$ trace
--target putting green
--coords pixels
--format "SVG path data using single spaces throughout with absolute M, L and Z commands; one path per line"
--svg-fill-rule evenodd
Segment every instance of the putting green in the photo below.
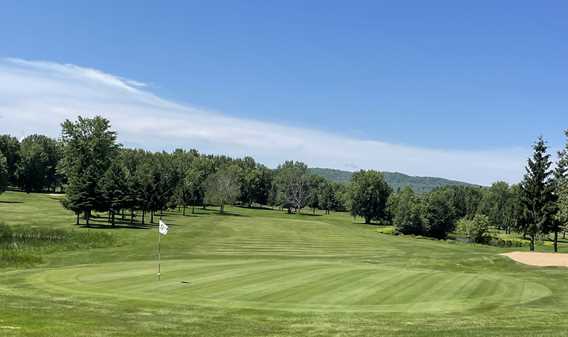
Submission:
M 159 301 L 167 303 L 257 309 L 300 311 L 340 311 L 399 312 L 449 312 L 512 305 L 528 302 L 550 295 L 550 290 L 542 285 L 495 274 L 466 273 L 397 268 L 360 262 L 344 262 L 314 260 L 226 259 L 204 259 L 200 260 L 166 260 L 162 262 L 162 280 L 156 280 L 156 262 L 129 262 L 89 265 L 43 270 L 29 276 L 27 281 L 37 287 L 53 293 L 93 296 L 108 296 L 132 300 Z

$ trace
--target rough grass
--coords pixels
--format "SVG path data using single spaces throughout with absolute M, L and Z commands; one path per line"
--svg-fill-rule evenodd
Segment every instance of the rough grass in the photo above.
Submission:
M 171 227 L 170 234 L 161 240 L 162 280 L 156 278 L 156 229 L 88 229 L 74 227 L 74 216 L 62 209 L 58 201 L 47 195 L 8 192 L 0 196 L 0 219 L 14 228 L 43 228 L 80 232 L 110 233 L 121 244 L 104 247 L 76 247 L 70 250 L 55 250 L 43 255 L 43 262 L 33 268 L 11 267 L 2 269 L 0 276 L 0 336 L 495 336 L 568 336 L 568 270 L 559 268 L 536 268 L 521 265 L 497 254 L 509 250 L 502 248 L 379 234 L 376 227 L 353 222 L 347 214 L 318 215 L 290 215 L 274 210 L 251 210 L 244 208 L 229 208 L 230 215 L 219 216 L 215 210 L 198 210 L 197 214 L 185 217 L 169 211 L 164 218 Z M 28 224 L 25 213 L 36 208 L 44 213 L 30 212 Z M 1 203 L 18 199 L 22 203 Z

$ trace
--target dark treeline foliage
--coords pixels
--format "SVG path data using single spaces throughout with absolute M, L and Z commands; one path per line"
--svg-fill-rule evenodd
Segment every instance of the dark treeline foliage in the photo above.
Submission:
M 537 237 L 553 234 L 554 251 L 557 251 L 558 233 L 568 230 L 568 181 L 567 177 L 568 157 L 568 147 L 559 153 L 559 160 L 554 171 L 551 168 L 553 163 L 543 139 L 539 138 L 533 147 L 534 154 L 528 161 L 524 178 L 520 184 L 510 185 L 504 182 L 497 182 L 486 188 L 470 186 L 448 186 L 437 188 L 426 194 L 416 195 L 409 187 L 391 195 L 389 199 L 389 216 L 398 233 L 406 234 L 423 235 L 443 239 L 457 227 L 473 242 L 487 242 L 489 227 L 493 227 L 510 233 L 514 230 L 530 240 L 530 247 L 533 251 Z
M 554 249 L 557 250 L 558 235 L 566 232 L 568 225 L 568 132 L 566 148 L 558 153 L 558 161 L 554 168 L 544 140 L 540 137 L 533 146 L 534 154 L 528 161 L 524 178 L 520 184 L 512 185 L 499 181 L 488 187 L 469 185 L 449 185 L 435 188 L 427 193 L 417 193 L 408 187 L 393 193 L 382 173 L 371 170 L 354 172 L 349 184 L 336 183 L 312 173 L 303 162 L 286 161 L 274 169 L 270 169 L 250 157 L 236 158 L 220 155 L 204 155 L 195 150 L 178 149 L 171 153 L 122 148 L 117 142 L 117 136 L 106 119 L 100 117 L 90 118 L 79 117 L 76 121 L 66 120 L 62 125 L 62 137 L 58 141 L 41 135 L 32 135 L 20 141 L 8 135 L 0 136 L 0 194 L 10 185 L 27 192 L 65 190 L 64 206 L 76 213 L 77 225 L 82 219 L 90 226 L 93 212 L 106 214 L 107 221 L 114 226 L 117 222 L 128 225 L 154 223 L 156 213 L 162 214 L 167 209 L 179 209 L 185 216 L 188 209 L 194 214 L 196 207 L 218 206 L 222 214 L 226 205 L 235 204 L 247 207 L 266 205 L 286 209 L 288 213 L 300 213 L 305 208 L 324 210 L 326 214 L 332 211 L 351 211 L 352 216 L 363 218 L 365 223 L 392 224 L 398 233 L 420 235 L 443 239 L 456 230 L 473 242 L 485 242 L 489 239 L 489 227 L 510 233 L 514 230 L 529 239 L 533 250 L 536 239 L 553 234 Z
M 0 135 L 0 154 L 2 157 L 0 165 L 0 175 L 6 185 L 16 186 L 26 192 L 37 192 L 47 190 L 55 191 L 57 188 L 61 188 L 64 183 L 64 176 L 61 174 L 59 165 L 61 162 L 63 155 L 62 143 L 42 135 L 32 135 L 25 138 L 20 142 L 16 138 L 6 135 Z
M 307 167 L 304 163 L 289 161 L 272 170 L 257 162 L 252 157 L 238 158 L 201 154 L 195 150 L 186 151 L 179 149 L 171 153 L 157 152 L 123 148 L 117 141 L 115 132 L 111 130 L 110 122 L 102 117 L 88 118 L 79 117 L 76 121 L 66 120 L 62 125 L 62 136 L 60 142 L 38 135 L 28 137 L 20 142 L 8 136 L 2 138 L 7 155 L 15 158 L 12 172 L 2 152 L 0 163 L 0 178 L 27 192 L 51 190 L 64 187 L 66 193 L 62 205 L 75 212 L 77 225 L 83 218 L 87 226 L 91 225 L 93 212 L 108 214 L 107 221 L 114 226 L 118 221 L 122 224 L 137 224 L 154 223 L 156 213 L 162 214 L 163 210 L 179 208 L 185 215 L 188 208 L 194 213 L 196 207 L 219 206 L 222 214 L 226 204 L 238 204 L 248 207 L 267 205 L 285 208 L 290 212 L 299 212 L 307 206 L 328 212 L 347 209 L 346 203 L 347 187 L 307 174 Z

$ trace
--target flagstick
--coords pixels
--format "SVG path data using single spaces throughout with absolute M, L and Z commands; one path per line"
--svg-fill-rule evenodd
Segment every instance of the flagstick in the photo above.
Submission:
M 159 281 L 161 277 L 160 258 L 160 239 L 161 235 L 159 227 L 158 228 L 158 275 L 158 279 Z M 160 219 L 161 221 L 161 216 Z

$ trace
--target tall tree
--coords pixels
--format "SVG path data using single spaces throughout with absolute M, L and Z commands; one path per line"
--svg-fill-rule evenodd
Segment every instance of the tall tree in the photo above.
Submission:
M 557 199 L 557 212 L 555 220 L 557 228 L 563 231 L 565 237 L 565 234 L 568 229 L 568 128 L 565 132 L 566 140 L 564 149 L 558 152 L 559 160 L 554 173 L 555 191 Z
M 509 226 L 511 225 L 508 220 L 508 208 L 510 205 L 510 200 L 513 196 L 509 185 L 505 182 L 500 181 L 492 184 L 491 187 L 484 192 L 479 211 L 479 213 L 486 215 L 490 223 L 498 228 L 503 229 L 509 232 Z
M 451 201 L 451 191 L 443 188 L 436 188 L 428 194 L 425 209 L 426 213 L 425 215 L 427 222 L 426 231 L 426 235 L 432 237 L 445 240 L 450 232 L 454 231 L 457 218 L 456 213 Z
M 385 181 L 383 174 L 377 171 L 370 170 L 368 171 L 362 170 L 353 174 L 351 183 L 352 215 L 356 216 L 360 216 L 364 218 L 366 224 L 370 224 L 372 220 L 387 220 L 387 202 L 392 190 Z
M 214 204 L 220 206 L 220 213 L 224 214 L 224 205 L 235 202 L 238 197 L 240 192 L 239 179 L 239 168 L 234 165 L 223 167 L 213 174 L 208 177 L 206 183 L 206 192 L 205 197 L 208 203 Z
M 87 225 L 88 225 L 92 210 L 104 210 L 104 201 L 99 184 L 116 155 L 119 146 L 116 142 L 116 133 L 110 130 L 110 121 L 98 116 L 93 118 L 86 118 L 80 117 L 74 122 L 67 120 L 62 124 L 62 137 L 64 148 L 63 168 L 68 177 L 69 182 L 66 197 L 65 205 L 73 210 L 78 210 L 84 213 Z
M 533 147 L 533 157 L 528 159 L 528 163 L 526 167 L 526 173 L 521 184 L 522 194 L 522 203 L 526 209 L 526 213 L 521 225 L 524 233 L 530 236 L 530 250 L 534 252 L 536 238 L 539 233 L 546 233 L 553 230 L 557 236 L 556 230 L 553 226 L 554 206 L 554 186 L 552 176 L 550 155 L 547 152 L 547 147 L 542 137 L 539 137 Z
M 127 201 L 128 189 L 126 172 L 125 168 L 121 165 L 121 162 L 115 161 L 111 165 L 103 177 L 100 188 L 105 205 L 111 215 L 111 225 L 115 227 L 115 219 L 116 215 L 119 211 L 127 206 Z
M 288 209 L 289 214 L 292 207 L 298 212 L 305 206 L 309 195 L 309 188 L 307 167 L 304 163 L 295 161 L 286 161 L 286 162 L 278 166 L 276 176 L 278 187 L 278 193 L 280 196 L 280 201 L 282 206 Z
M 8 181 L 8 172 L 7 163 L 6 159 L 2 153 L 0 153 L 0 193 L 2 193 L 7 189 Z
M 391 194 L 389 201 L 389 212 L 392 217 L 392 221 L 395 228 L 400 233 L 405 234 L 424 235 L 426 231 L 427 221 L 424 215 L 424 206 L 422 200 L 417 196 L 415 194 L 411 188 L 407 186 L 400 192 Z
M 2 153 L 6 160 L 6 167 L 8 178 L 8 183 L 13 185 L 17 185 L 17 165 L 20 160 L 20 143 L 16 138 L 9 135 L 0 135 L 0 153 Z
M 59 176 L 57 168 L 59 163 L 62 158 L 62 151 L 59 143 L 55 140 L 42 135 L 32 135 L 23 139 L 20 145 L 20 161 L 17 166 L 18 185 L 26 192 L 39 191 L 46 189 L 55 189 L 61 179 Z
M 319 208 L 323 209 L 322 190 L 326 180 L 322 177 L 314 175 L 310 175 L 308 178 L 308 186 L 309 192 L 307 200 L 307 206 L 311 208 L 313 213 L 315 214 L 316 209 Z

